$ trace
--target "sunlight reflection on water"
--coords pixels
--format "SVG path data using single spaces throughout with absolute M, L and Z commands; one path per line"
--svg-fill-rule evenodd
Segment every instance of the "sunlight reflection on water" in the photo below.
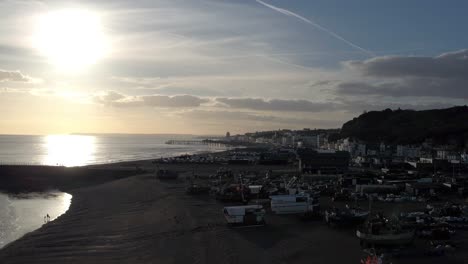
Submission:
M 0 164 L 9 165 L 62 165 L 66 167 L 127 161 L 157 159 L 157 158 L 205 152 L 214 152 L 227 150 L 223 146 L 200 145 L 169 145 L 164 142 L 173 139 L 199 140 L 199 138 L 188 135 L 140 135 L 118 134 L 72 135 L 51 135 L 47 136 L 15 135 L 0 135 Z
M 17 196 L 11 196 L 0 192 L 0 248 L 4 247 L 8 243 L 17 239 L 29 232 L 36 230 L 44 224 L 44 216 L 49 214 L 51 222 L 67 211 L 71 203 L 72 195 L 61 192 L 50 192 L 48 193 L 30 193 Z
M 67 166 L 82 166 L 87 164 L 94 159 L 96 148 L 95 144 L 96 140 L 94 136 L 74 135 L 50 135 L 45 138 L 45 145 L 47 150 L 47 154 L 42 162 L 43 164 Z

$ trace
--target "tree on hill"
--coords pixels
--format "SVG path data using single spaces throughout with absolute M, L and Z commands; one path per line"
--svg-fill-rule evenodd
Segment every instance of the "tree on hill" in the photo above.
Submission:
M 417 144 L 421 143 L 427 139 L 431 139 L 437 144 L 447 144 L 452 143 L 460 147 L 465 146 L 468 142 L 468 106 L 460 106 L 444 109 L 418 111 L 412 110 L 396 110 L 386 109 L 382 111 L 372 111 L 365 113 L 354 119 L 345 123 L 341 129 L 340 138 L 344 138 L 348 137 L 374 143 L 383 141 L 389 144 Z

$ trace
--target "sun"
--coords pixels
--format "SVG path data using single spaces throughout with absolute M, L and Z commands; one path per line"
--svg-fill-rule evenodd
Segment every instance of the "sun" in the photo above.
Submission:
M 42 55 L 46 56 L 48 60 L 62 70 L 76 70 L 95 63 L 107 53 L 107 42 L 103 30 L 100 17 L 94 12 L 78 9 L 66 9 L 47 13 L 39 16 L 33 38 L 34 40 L 34 45 Z

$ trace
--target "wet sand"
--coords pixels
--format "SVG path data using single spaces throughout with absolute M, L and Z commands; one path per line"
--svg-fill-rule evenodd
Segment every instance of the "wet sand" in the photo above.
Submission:
M 178 263 L 336 263 L 360 263 L 361 249 L 353 230 L 326 227 L 323 221 L 303 221 L 293 216 L 279 216 L 267 215 L 267 226 L 254 228 L 231 228 L 226 226 L 222 213 L 222 205 L 210 197 L 197 197 L 185 195 L 185 183 L 181 180 L 169 182 L 158 181 L 152 174 L 145 174 L 112 181 L 99 185 L 72 190 L 73 199 L 69 211 L 54 221 L 10 244 L 0 251 L 0 263 Z M 463 255 L 449 258 L 412 258 L 400 259 L 392 263 L 463 263 Z

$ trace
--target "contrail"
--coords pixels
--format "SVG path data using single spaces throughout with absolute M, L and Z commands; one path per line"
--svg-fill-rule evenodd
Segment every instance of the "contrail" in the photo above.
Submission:
M 347 40 L 342 37 L 334 32 L 306 18 L 288 10 L 271 5 L 260 0 L 255 1 L 273 10 L 288 16 L 292 16 L 297 18 L 311 25 L 320 30 L 321 30 L 335 38 L 342 41 L 343 42 L 354 48 L 363 52 L 372 57 L 376 56 L 375 55 L 374 53 L 353 43 L 353 42 Z

